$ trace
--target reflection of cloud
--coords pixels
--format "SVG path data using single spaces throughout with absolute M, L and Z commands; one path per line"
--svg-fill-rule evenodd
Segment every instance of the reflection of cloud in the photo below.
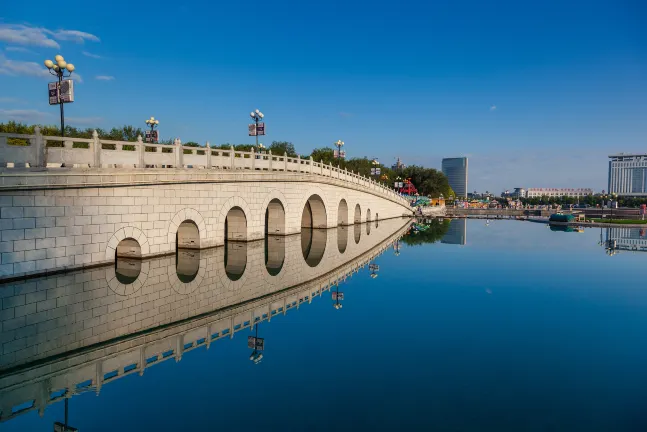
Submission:
M 83 126 L 94 125 L 103 121 L 103 118 L 99 117 L 66 117 L 66 122 L 70 124 L 83 125 Z
M 97 59 L 101 59 L 102 57 L 99 55 L 91 53 L 87 51 L 82 51 L 82 54 L 88 57 Z
M 353 114 L 348 112 L 339 112 L 339 116 L 343 118 L 349 118 L 353 116 Z
M 106 81 L 110 81 L 115 79 L 114 76 L 101 75 L 94 77 L 98 80 Z
M 51 117 L 50 113 L 43 112 L 36 110 L 0 110 L 0 117 L 4 117 L 8 119 L 23 122 L 38 122 Z
M 491 105 L 490 109 L 488 110 L 493 111 L 494 111 L 498 108 L 497 107 L 496 105 Z
M 58 49 L 60 46 L 56 40 L 72 41 L 78 43 L 82 43 L 86 40 L 97 42 L 100 41 L 98 37 L 92 34 L 75 30 L 58 30 L 54 31 L 44 28 L 18 24 L 8 24 L 0 23 L 0 41 L 21 45 L 39 46 Z

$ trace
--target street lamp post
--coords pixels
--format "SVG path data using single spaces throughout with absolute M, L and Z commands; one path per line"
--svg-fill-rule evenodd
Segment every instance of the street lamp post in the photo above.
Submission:
M 152 115 L 149 120 L 148 118 L 145 122 L 150 128 L 150 142 L 152 143 L 156 141 L 154 138 L 154 131 L 155 127 L 159 125 L 159 120 L 156 120 Z
M 64 111 L 63 102 L 60 97 L 60 92 L 63 78 L 69 78 L 75 69 L 74 65 L 70 63 L 67 63 L 61 55 L 55 55 L 55 62 L 48 60 L 43 61 L 50 74 L 57 77 L 58 79 L 57 97 L 60 108 L 61 136 L 64 137 Z M 68 75 L 65 75 L 66 71 Z
M 258 129 L 259 121 L 260 121 L 264 118 L 264 114 L 257 109 L 254 111 L 250 112 L 250 116 L 255 123 L 255 132 L 254 134 L 256 138 L 256 147 L 260 146 L 259 145 L 258 138 Z
M 343 159 L 342 154 L 341 148 L 344 146 L 344 142 L 340 140 L 337 141 L 332 144 L 338 149 L 337 152 L 338 152 L 337 157 L 339 159 Z

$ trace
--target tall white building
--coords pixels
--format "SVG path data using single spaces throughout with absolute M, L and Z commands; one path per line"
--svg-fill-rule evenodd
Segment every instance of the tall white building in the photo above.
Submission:
M 628 154 L 621 153 L 614 155 L 610 155 L 608 178 L 608 187 L 609 193 L 626 196 L 643 196 L 647 195 L 647 154 Z
M 551 197 L 561 197 L 565 196 L 569 197 L 578 198 L 583 197 L 589 195 L 593 195 L 593 190 L 590 188 L 528 188 L 525 195 L 529 198 L 542 197 L 542 196 Z

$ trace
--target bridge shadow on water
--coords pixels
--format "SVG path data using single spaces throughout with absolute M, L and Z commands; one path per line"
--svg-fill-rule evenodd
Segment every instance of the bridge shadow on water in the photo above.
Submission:
M 89 390 L 100 393 L 102 385 L 131 374 L 143 374 L 148 367 L 172 358 L 178 361 L 188 352 L 203 347 L 207 348 L 217 340 L 233 338 L 235 333 L 294 310 L 338 286 L 340 282 L 351 276 L 388 248 L 406 232 L 411 221 L 398 218 L 321 230 L 313 223 L 299 234 L 287 236 L 268 235 L 262 240 L 250 242 L 229 241 L 222 247 L 201 250 L 194 247 L 196 239 L 190 224 L 183 228 L 194 241 L 178 248 L 177 253 L 144 260 L 119 256 L 113 265 L 16 281 L 0 285 L 0 290 L 30 293 L 30 298 L 49 301 L 47 311 L 30 311 L 20 325 L 4 326 L 0 335 L 7 348 L 0 355 L 0 422 L 34 410 L 43 413 L 48 405 Z M 254 347 L 256 361 L 263 357 Z M 41 332 L 30 331 L 37 328 L 48 329 Z M 352 229 L 354 241 L 348 241 Z

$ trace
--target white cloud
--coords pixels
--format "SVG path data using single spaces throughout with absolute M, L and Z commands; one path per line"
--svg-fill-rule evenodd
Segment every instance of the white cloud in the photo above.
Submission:
M 9 97 L 0 97 L 0 103 L 22 103 L 23 101 L 17 98 Z
M 60 46 L 57 40 L 71 41 L 78 43 L 84 43 L 86 40 L 96 42 L 100 42 L 99 38 L 92 34 L 76 30 L 58 30 L 54 31 L 44 28 L 31 26 L 20 24 L 8 24 L 0 23 L 0 41 L 19 45 L 38 46 L 59 49 Z
M 51 79 L 55 79 L 44 65 L 34 62 L 18 61 L 9 59 L 0 54 L 0 75 L 19 76 L 31 76 Z M 78 74 L 75 73 L 71 78 L 80 83 L 83 82 L 82 77 Z
M 100 39 L 96 36 L 89 33 L 76 30 L 62 30 L 52 31 L 44 29 L 47 32 L 52 35 L 55 39 L 60 40 L 71 41 L 82 44 L 86 40 L 96 42 L 100 42 Z
M 488 110 L 493 111 L 494 111 L 498 108 L 497 107 L 496 105 L 491 105 L 490 109 Z
M 50 119 L 49 118 L 53 115 L 49 113 L 31 109 L 29 110 L 0 110 L 0 118 L 5 118 L 11 120 L 23 122 L 37 122 Z
M 8 52 L 20 52 L 32 54 L 36 54 L 35 52 L 26 48 L 22 47 L 13 46 L 9 46 L 4 49 Z
M 103 118 L 99 117 L 66 117 L 65 119 L 67 124 L 73 125 L 90 126 L 95 126 L 99 123 L 103 121 Z
M 97 59 L 101 59 L 102 57 L 98 55 L 85 51 L 82 51 L 82 54 L 88 57 Z
M 99 75 L 99 76 L 94 77 L 98 80 L 107 81 L 111 81 L 115 79 L 114 76 Z

